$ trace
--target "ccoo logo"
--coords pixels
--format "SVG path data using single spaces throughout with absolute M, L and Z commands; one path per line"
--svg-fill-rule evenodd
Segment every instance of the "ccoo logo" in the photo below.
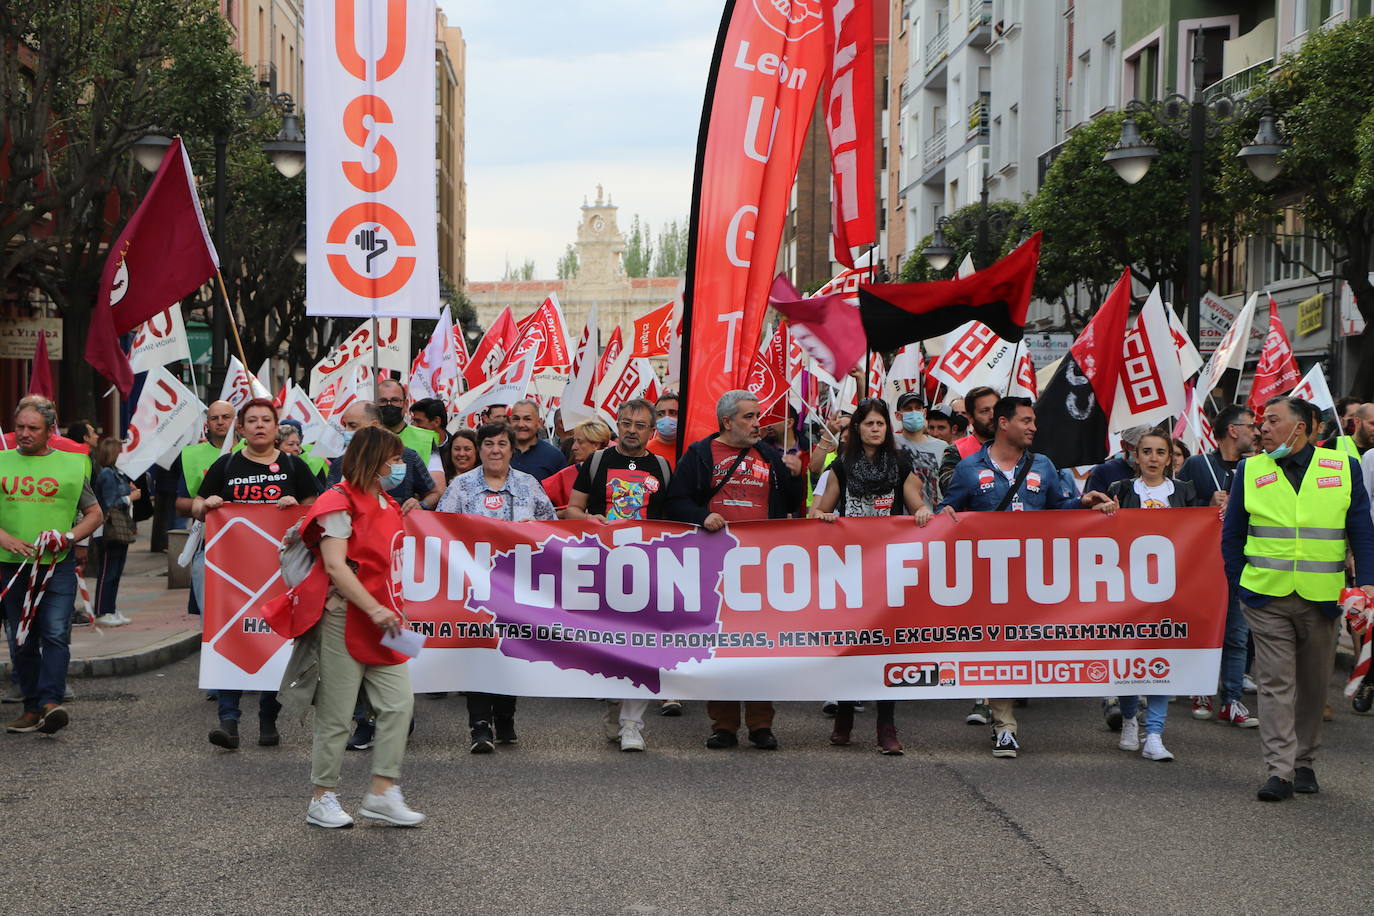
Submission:
M 823 14 L 817 0 L 754 0 L 754 5 L 762 20 L 769 27 L 783 35 L 788 42 L 796 41 L 809 35 L 823 24 Z

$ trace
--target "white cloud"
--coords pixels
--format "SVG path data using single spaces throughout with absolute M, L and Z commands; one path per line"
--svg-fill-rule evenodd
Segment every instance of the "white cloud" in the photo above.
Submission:
M 685 218 L 689 210 L 697 134 L 705 85 L 721 7 L 693 0 L 673 4 L 640 0 L 492 3 L 487 0 L 441 0 L 450 24 L 462 27 L 467 44 L 466 131 L 466 179 L 468 187 L 467 274 L 473 280 L 498 279 L 506 263 L 534 257 L 540 277 L 553 277 L 555 261 L 575 235 L 579 205 L 602 183 L 621 209 L 622 229 L 637 211 L 656 229 L 665 221 Z

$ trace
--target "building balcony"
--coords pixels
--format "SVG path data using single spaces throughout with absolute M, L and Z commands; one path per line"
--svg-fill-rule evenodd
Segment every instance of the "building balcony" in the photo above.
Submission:
M 993 0 L 968 0 L 967 30 L 971 32 L 981 28 L 987 28 L 991 26 Z
M 266 90 L 271 94 L 276 94 L 277 88 L 277 68 L 275 62 L 270 61 L 259 63 L 256 68 L 256 76 L 258 85 Z
M 1204 101 L 1210 102 L 1221 95 L 1229 95 L 1235 98 L 1241 98 L 1249 94 L 1265 77 L 1275 62 L 1271 58 L 1259 62 L 1243 70 L 1222 79 L 1203 90 Z
M 923 151 L 923 167 L 928 169 L 944 159 L 947 146 L 947 130 L 942 126 L 939 130 L 925 141 Z
M 928 73 L 947 58 L 949 49 L 949 27 L 946 25 L 932 38 L 927 42 L 925 50 L 925 72 Z
M 971 139 L 978 136 L 987 137 L 989 132 L 990 102 L 990 92 L 979 92 L 977 100 L 968 106 L 967 129 L 966 138 Z

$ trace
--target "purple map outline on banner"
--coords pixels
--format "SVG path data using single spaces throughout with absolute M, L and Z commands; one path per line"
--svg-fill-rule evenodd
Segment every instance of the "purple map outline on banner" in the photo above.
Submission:
M 468 599 L 469 609 L 490 614 L 498 624 L 528 625 L 537 633 L 554 628 L 624 634 L 625 644 L 502 637 L 498 649 L 509 657 L 548 662 L 563 670 L 579 670 L 611 678 L 626 678 L 636 685 L 659 691 L 662 672 L 692 661 L 708 660 L 715 653 L 709 646 L 663 646 L 656 644 L 661 635 L 688 636 L 719 633 L 722 598 L 720 584 L 727 552 L 738 545 L 737 538 L 725 531 L 714 533 L 693 529 L 609 548 L 592 533 L 573 538 L 550 537 L 522 555 L 521 547 L 492 556 L 489 594 L 485 600 Z M 537 607 L 516 598 L 515 581 L 561 583 L 564 567 L 564 551 L 572 547 L 597 552 L 578 563 L 591 581 L 580 593 L 595 598 L 595 607 L 585 610 L 566 610 L 555 599 L 553 607 Z M 671 552 L 678 566 L 696 569 L 700 610 L 686 610 L 680 583 L 659 582 L 659 552 Z M 630 612 L 613 609 L 607 600 L 606 571 L 615 565 L 622 571 L 622 593 L 633 594 L 648 583 L 641 609 Z M 633 566 L 638 557 L 613 553 L 637 550 L 643 557 L 647 580 L 636 577 Z M 633 634 L 653 635 L 654 646 L 632 645 Z M 665 590 L 672 597 L 671 611 L 658 610 L 660 592 Z M 562 594 L 562 585 L 555 585 L 555 594 Z

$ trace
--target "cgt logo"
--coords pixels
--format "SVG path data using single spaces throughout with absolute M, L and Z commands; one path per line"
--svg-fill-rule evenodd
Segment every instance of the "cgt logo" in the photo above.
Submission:
M 1111 672 L 1114 680 L 1164 680 L 1172 669 L 1167 659 L 1160 657 L 1149 659 L 1141 657 L 1114 658 L 1111 663 Z
M 957 685 L 957 675 L 955 666 L 951 661 L 934 662 L 889 663 L 884 666 L 883 682 L 886 687 L 920 687 L 953 686 Z

